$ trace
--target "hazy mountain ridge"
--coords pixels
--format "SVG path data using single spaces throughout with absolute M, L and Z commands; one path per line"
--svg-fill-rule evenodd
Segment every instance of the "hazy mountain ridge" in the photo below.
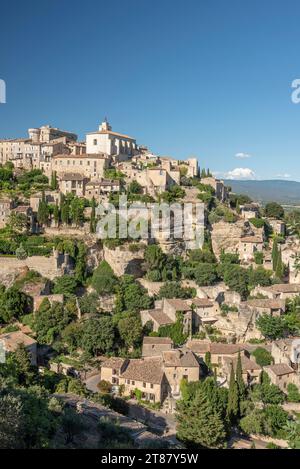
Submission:
M 271 201 L 275 201 L 282 204 L 293 205 L 300 205 L 300 182 L 295 181 L 277 180 L 224 180 L 227 185 L 231 187 L 233 192 L 247 194 L 254 200 L 261 203 L 265 203 Z

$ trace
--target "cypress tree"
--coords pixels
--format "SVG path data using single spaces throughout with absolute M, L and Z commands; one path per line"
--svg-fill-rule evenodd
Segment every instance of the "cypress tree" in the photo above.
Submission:
M 39 203 L 37 217 L 39 224 L 43 225 L 47 223 L 49 216 L 49 208 L 47 203 L 46 200 L 44 190 L 42 193 L 42 198 Z
M 278 252 L 278 257 L 276 266 L 275 275 L 278 279 L 282 279 L 282 278 L 284 274 L 284 268 L 282 260 L 282 256 L 281 249 L 279 249 Z
M 90 226 L 90 231 L 91 233 L 95 233 L 96 231 L 96 224 L 95 207 L 95 199 L 93 196 L 91 204 L 91 209 Z
M 243 379 L 242 372 L 242 366 L 241 355 L 239 351 L 236 369 L 236 380 L 238 391 L 239 400 L 241 401 L 245 399 L 246 391 L 246 387 Z
M 57 188 L 57 175 L 56 171 L 52 171 L 51 176 L 51 181 L 50 186 L 52 190 L 56 190 Z
M 234 422 L 238 416 L 239 410 L 238 388 L 235 380 L 235 376 L 233 366 L 231 363 L 231 369 L 229 387 L 228 395 L 227 416 L 230 421 L 230 422 Z
M 66 202 L 64 202 L 61 209 L 61 219 L 63 224 L 69 224 L 70 218 L 69 204 Z
M 191 401 L 179 401 L 177 405 L 177 411 L 176 418 L 178 423 L 177 430 L 178 437 L 184 442 L 198 445 L 204 448 L 215 448 L 222 447 L 226 436 L 225 431 L 224 424 L 218 412 L 214 408 L 206 394 L 205 390 L 200 388 L 196 393 L 194 399 Z
M 276 269 L 278 260 L 278 243 L 276 237 L 273 242 L 272 253 L 272 262 L 273 270 L 275 273 Z
M 57 226 L 59 224 L 60 212 L 59 207 L 57 201 L 54 207 L 53 214 L 54 220 Z
M 175 281 L 177 280 L 177 272 L 176 267 L 173 267 L 172 274 L 172 280 Z

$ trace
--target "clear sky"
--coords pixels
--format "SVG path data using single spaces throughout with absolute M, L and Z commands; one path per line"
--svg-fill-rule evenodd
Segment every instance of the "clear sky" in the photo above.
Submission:
M 300 181 L 300 106 L 291 102 L 291 82 L 300 76 L 300 2 L 286 0 L 85 0 L 2 0 L 0 11 L 0 78 L 7 82 L 7 104 L 0 104 L 0 137 L 26 136 L 27 128 L 47 124 L 76 132 L 82 140 L 86 132 L 95 130 L 103 117 L 107 116 L 114 130 L 134 136 L 139 143 L 146 144 L 155 152 L 180 158 L 196 155 L 201 166 L 206 166 L 222 175 L 262 178 L 288 178 Z

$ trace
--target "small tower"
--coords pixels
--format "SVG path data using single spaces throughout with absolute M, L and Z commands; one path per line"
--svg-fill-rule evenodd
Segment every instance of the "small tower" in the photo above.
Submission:
M 99 127 L 99 130 L 102 131 L 111 131 L 112 129 L 107 119 L 107 117 L 105 117 L 104 120 Z

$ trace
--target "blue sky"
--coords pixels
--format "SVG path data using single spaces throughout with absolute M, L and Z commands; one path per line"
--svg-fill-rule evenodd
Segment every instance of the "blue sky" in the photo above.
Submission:
M 95 130 L 100 121 L 107 116 L 114 129 L 136 137 L 139 143 L 146 144 L 155 152 L 180 158 L 196 155 L 201 166 L 205 166 L 221 175 L 228 174 L 232 177 L 275 178 L 285 177 L 300 181 L 300 106 L 291 102 L 291 82 L 300 76 L 300 4 L 293 1 L 259 0 L 180 0 L 42 0 L 5 0 L 1 2 L 0 55 L 0 78 L 7 82 L 7 104 L 0 104 L 0 137 L 25 136 L 28 127 L 46 124 L 77 132 L 82 140 L 87 131 Z

